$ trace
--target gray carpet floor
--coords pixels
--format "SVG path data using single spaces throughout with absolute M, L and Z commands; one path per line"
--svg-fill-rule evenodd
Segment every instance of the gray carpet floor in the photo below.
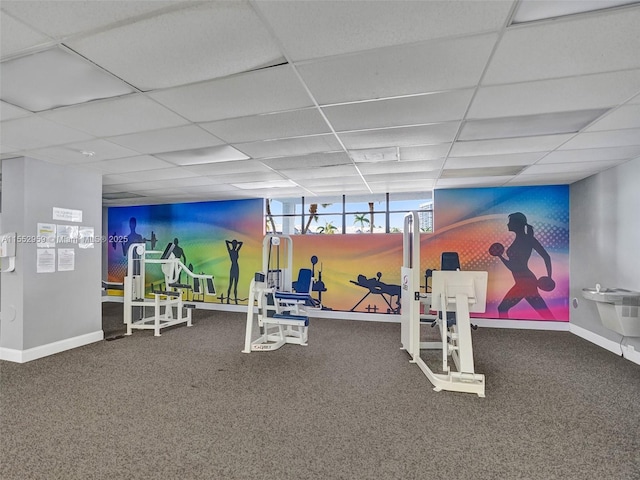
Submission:
M 139 331 L 122 338 L 122 305 L 104 304 L 105 336 L 114 338 L 24 364 L 0 362 L 0 479 L 57 479 L 571 479 L 640 479 L 640 367 L 566 332 L 526 331 L 484 328 L 473 332 L 476 371 L 486 374 L 486 399 L 468 394 L 434 391 L 426 378 L 399 348 L 400 324 L 321 319 L 311 320 L 309 347 L 286 345 L 276 352 L 243 354 L 244 314 L 196 310 L 193 327 L 172 327 L 156 338 L 151 331 Z

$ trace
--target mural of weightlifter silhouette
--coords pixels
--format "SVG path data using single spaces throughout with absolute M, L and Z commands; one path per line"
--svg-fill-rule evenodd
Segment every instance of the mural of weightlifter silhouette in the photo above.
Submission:
M 535 238 L 532 226 L 528 224 L 526 216 L 520 212 L 509 214 L 507 227 L 509 231 L 515 233 L 515 238 L 506 251 L 503 245 L 499 243 L 492 244 L 489 248 L 490 255 L 498 257 L 502 262 L 512 273 L 515 283 L 505 295 L 498 307 L 499 318 L 509 318 L 509 310 L 524 299 L 534 308 L 543 319 L 554 321 L 554 317 L 538 290 L 551 291 L 555 288 L 555 282 L 552 278 L 552 265 L 550 256 L 540 242 Z M 534 249 L 545 262 L 547 275 L 539 278 L 530 270 L 528 263 Z

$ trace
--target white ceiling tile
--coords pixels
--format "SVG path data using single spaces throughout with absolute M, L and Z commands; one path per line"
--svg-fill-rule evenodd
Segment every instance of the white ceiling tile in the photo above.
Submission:
M 399 147 L 384 147 L 382 148 L 354 150 L 350 150 L 349 155 L 354 162 L 368 164 L 373 163 L 388 162 L 392 161 L 395 162 L 399 161 Z
M 431 160 L 441 159 L 445 157 L 451 147 L 451 143 L 445 143 L 437 145 L 425 145 L 409 147 L 400 147 L 400 161 Z
M 573 150 L 559 150 L 551 152 L 539 161 L 538 164 L 551 163 L 585 162 L 596 161 L 617 160 L 632 159 L 640 156 L 640 145 L 636 146 L 631 146 L 587 149 Z
M 559 135 L 549 135 L 538 137 L 530 137 L 488 140 L 483 140 L 459 142 L 455 142 L 449 156 L 455 157 L 489 155 L 509 154 L 535 152 L 545 152 L 553 150 L 571 138 L 573 134 L 563 134 Z
M 401 164 L 407 163 L 411 164 L 412 163 L 418 163 L 422 164 L 422 168 L 429 170 L 438 170 L 442 168 L 444 164 L 445 160 L 444 158 L 433 160 L 418 160 L 406 161 L 400 160 Z
M 400 182 L 396 181 L 392 178 L 388 180 L 380 182 L 370 182 L 369 185 L 374 193 L 386 193 L 391 191 L 396 192 L 419 192 L 423 193 L 427 190 L 431 190 L 434 186 L 437 180 L 433 179 L 405 180 Z
M 325 114 L 336 131 L 358 130 L 363 129 L 445 122 L 462 119 L 469 105 L 474 90 L 469 89 L 456 91 L 363 102 L 323 107 Z
M 486 86 L 480 87 L 473 101 L 467 117 L 471 119 L 504 117 L 566 111 L 613 107 L 625 101 L 640 89 L 640 70 L 635 70 L 576 77 L 528 82 L 510 85 Z
M 195 165 L 190 165 L 183 167 L 185 169 L 197 175 L 207 175 L 211 176 L 220 175 L 243 175 L 250 172 L 268 172 L 272 170 L 260 162 L 255 160 L 237 160 L 235 161 L 230 161 L 207 164 Z
M 185 178 L 192 177 L 193 173 L 185 170 L 181 167 L 173 167 L 142 171 L 135 171 L 124 174 L 109 174 L 103 176 L 103 184 L 108 184 L 108 185 L 129 183 L 162 180 L 168 180 L 176 178 Z
M 243 190 L 239 189 L 243 194 L 244 197 L 255 198 L 268 198 L 297 197 L 306 196 L 310 193 L 303 188 L 297 187 L 293 187 L 285 188 L 282 187 L 278 188 L 271 188 L 259 189 Z
M 484 177 L 500 177 L 517 175 L 527 167 L 522 165 L 512 166 L 503 166 L 481 167 L 446 169 L 446 163 L 445 165 L 445 170 L 442 171 L 440 178 L 461 178 Z
M 168 188 L 164 187 L 157 189 L 136 189 L 136 193 L 152 197 L 181 197 L 187 195 L 186 192 L 177 188 Z
M 203 128 L 229 143 L 238 143 L 272 139 L 277 139 L 300 136 L 327 133 L 331 133 L 329 128 L 319 111 L 315 108 L 306 109 L 244 117 L 205 123 L 200 124 Z
M 510 2 L 453 2 L 443 1 L 399 2 L 362 1 L 354 2 L 327 1 L 323 2 L 256 2 L 256 7 L 262 12 L 291 57 L 296 60 L 320 57 L 370 49 L 392 45 L 413 43 L 436 38 L 499 30 L 505 21 L 511 7 Z
M 102 187 L 102 191 L 103 195 L 106 193 L 116 193 L 127 192 L 129 188 L 125 185 L 103 185 Z
M 108 138 L 108 140 L 141 153 L 150 154 L 213 146 L 223 144 L 221 140 L 195 125 L 184 126 L 157 130 L 112 137 Z
M 438 144 L 446 142 L 451 142 L 455 136 L 460 122 L 449 122 L 447 123 L 409 127 L 401 127 L 385 129 L 369 130 L 357 132 L 340 133 L 339 135 L 345 146 L 349 149 L 362 149 L 395 146 L 401 147 L 406 146 L 432 144 Z
M 582 179 L 595 174 L 597 172 L 582 172 L 574 173 L 568 172 L 570 173 L 562 173 L 544 174 L 530 175 L 522 174 L 515 177 L 505 184 L 507 186 L 517 186 L 540 185 L 560 185 L 571 184 Z
M 283 189 L 292 188 L 296 187 L 295 183 L 290 180 L 281 178 L 276 179 L 272 180 L 256 181 L 248 182 L 243 177 L 239 177 L 237 182 L 230 184 L 233 186 L 242 190 L 254 190 L 270 189 L 274 188 Z
M 3 122 L 0 131 L 0 144 L 7 145 L 19 149 L 35 149 L 47 146 L 86 141 L 93 139 L 91 135 L 59 124 L 40 117 L 31 116 Z
M 103 173 L 114 174 L 145 171 L 159 169 L 166 169 L 171 167 L 172 165 L 155 157 L 147 155 L 133 157 L 108 160 L 91 163 L 90 167 L 102 171 Z
M 142 81 L 163 85 L 198 79 L 195 83 L 86 103 L 34 114 L 16 108 L 13 102 L 1 103 L 0 158 L 28 156 L 102 175 L 106 205 L 136 205 L 244 198 L 335 198 L 344 195 L 371 198 L 371 191 L 394 195 L 429 191 L 434 188 L 571 183 L 616 164 L 640 157 L 640 63 L 636 22 L 638 7 L 623 10 L 500 29 L 516 2 L 276 2 L 248 1 L 226 2 L 77 2 L 1 0 L 1 53 L 14 49 L 4 62 L 55 47 L 66 49 L 69 44 L 86 46 L 87 61 L 107 70 L 112 66 Z M 161 155 L 174 153 L 193 159 L 201 149 L 224 150 L 242 144 L 245 159 L 176 167 Z M 566 122 L 554 125 L 544 119 L 591 109 L 607 110 L 578 134 L 557 134 L 568 129 Z M 467 141 L 471 126 L 484 127 L 495 122 L 493 134 L 503 139 Z M 535 43 L 507 58 L 504 42 L 522 37 Z M 262 57 L 260 69 L 209 80 L 208 75 L 252 67 Z M 519 123 L 535 118 L 543 130 L 513 130 Z M 255 21 L 254 11 L 265 24 L 243 32 L 239 25 Z M 284 53 L 297 64 L 269 67 Z M 512 60 L 505 77 L 494 81 L 492 74 Z M 286 50 L 262 58 L 276 43 Z M 579 33 L 593 34 L 594 39 L 562 38 Z M 275 36 L 263 43 L 264 26 Z M 477 86 L 487 66 L 488 73 L 481 88 Z M 211 21 L 205 13 L 224 12 Z M 551 32 L 550 39 L 538 38 L 537 33 Z M 574 28 L 590 22 L 596 29 Z M 495 65 L 486 65 L 495 49 Z M 249 153 L 262 159 L 247 159 Z
M 198 5 L 131 23 L 90 36 L 66 42 L 70 47 L 143 91 L 165 88 L 226 76 L 282 62 L 282 54 L 266 28 L 262 24 L 248 2 L 205 2 Z
M 300 65 L 298 70 L 316 100 L 321 104 L 325 104 L 374 99 L 471 87 L 476 86 L 496 39 L 495 35 L 482 35 L 471 37 L 430 42 L 424 44 L 403 46 L 377 50 Z
M 608 114 L 587 128 L 585 131 L 592 131 L 611 130 L 631 128 L 640 128 L 640 104 L 636 105 L 625 105 Z
M 220 184 L 214 184 L 216 183 L 210 185 L 190 186 L 188 191 L 192 194 L 196 195 L 211 194 L 217 193 L 220 194 L 227 192 L 233 192 L 242 193 L 239 189 L 230 185 Z
M 280 170 L 280 173 L 288 178 L 300 183 L 306 185 L 311 181 L 321 184 L 325 184 L 330 181 L 331 178 L 339 178 L 343 177 L 346 179 L 349 177 L 357 176 L 360 178 L 356 169 L 355 165 L 342 165 L 340 166 L 335 166 L 321 167 L 310 169 L 284 169 Z
M 276 170 L 285 169 L 296 169 L 313 168 L 349 164 L 353 162 L 345 152 L 335 152 L 333 153 L 318 153 L 301 156 L 287 157 L 282 157 L 262 160 L 261 162 L 271 168 Z
M 393 175 L 389 175 L 389 173 L 372 173 L 364 175 L 366 182 L 385 182 L 392 180 L 399 183 L 405 181 L 414 182 L 418 180 L 432 180 L 437 179 L 440 171 L 420 171 L 418 172 L 414 172 L 394 173 Z
M 144 181 L 142 180 L 138 180 L 134 179 L 127 175 L 119 174 L 106 174 L 102 176 L 102 181 L 103 185 L 121 185 L 129 183 L 133 183 L 137 181 Z M 101 170 L 90 169 L 91 165 L 83 165 L 83 168 L 96 172 Z
M 115 97 L 133 93 L 134 89 L 121 80 L 109 74 L 84 58 L 59 47 L 54 48 L 2 62 L 1 92 L 3 100 L 33 112 L 38 112 L 60 107 L 79 104 L 99 99 Z
M 243 153 L 228 145 L 218 145 L 218 146 L 202 148 L 190 150 L 186 150 L 156 154 L 157 157 L 177 165 L 193 165 L 213 163 L 224 162 L 238 160 L 244 160 L 249 158 Z
M 192 121 L 197 122 L 205 122 L 223 119 L 303 108 L 314 105 L 309 96 L 290 66 L 284 65 L 207 82 L 150 93 L 149 96 Z
M 59 164 L 71 164 L 93 162 L 112 159 L 136 156 L 138 153 L 105 140 L 98 139 L 91 141 L 50 147 L 32 151 L 31 153 L 39 158 L 41 156 Z
M 57 122 L 98 136 L 107 137 L 177 126 L 188 124 L 186 120 L 142 95 L 131 95 L 120 98 L 93 102 L 85 104 L 55 110 L 42 114 L 46 118 Z
M 627 69 L 640 67 L 640 37 L 637 33 L 640 22 L 640 6 L 611 12 L 559 19 L 552 22 L 545 22 L 509 28 L 501 39 L 484 79 L 484 84 L 508 83 Z
M 304 137 L 267 141 L 248 143 L 234 144 L 236 148 L 253 158 L 263 158 L 283 156 L 295 156 L 323 152 L 329 152 L 341 150 L 341 147 L 334 135 L 318 135 L 316 136 Z
M 159 180 L 148 182 L 142 182 L 130 183 L 122 185 L 118 185 L 110 186 L 110 188 L 120 188 L 125 187 L 132 191 L 169 188 L 186 188 L 190 189 L 197 186 L 211 186 L 215 185 L 215 181 L 213 179 L 206 177 L 187 177 L 185 178 L 172 178 L 168 180 Z
M 367 177 L 371 175 L 383 174 L 394 177 L 401 174 L 410 173 L 439 172 L 441 164 L 441 162 L 428 162 L 424 161 L 404 162 L 386 162 L 370 164 L 363 164 L 359 163 L 358 167 L 363 175 Z
M 605 113 L 607 109 L 597 109 L 595 110 L 584 110 L 541 114 L 465 121 L 458 137 L 458 141 L 535 136 L 560 133 L 577 133 Z
M 52 40 L 42 33 L 5 13 L 8 3 L 15 4 L 23 3 L 28 4 L 33 2 L 5 2 L 2 3 L 2 15 L 0 15 L 0 53 L 2 58 L 9 56 L 27 48 L 46 44 Z
M 625 5 L 638 2 L 635 0 L 591 0 L 587 1 L 563 0 L 522 0 L 519 4 L 512 20 L 514 24 L 550 19 L 557 17 L 582 13 Z
M 497 186 L 503 185 L 515 177 L 512 176 L 492 176 L 488 177 L 456 178 L 450 178 L 438 179 L 435 184 L 435 188 L 467 188 L 474 187 Z
M 19 118 L 31 115 L 31 112 L 28 111 L 21 108 L 5 102 L 0 100 L 0 120 L 3 121 Z
M 533 165 L 527 168 L 521 173 L 524 175 L 549 174 L 559 174 L 589 171 L 594 172 L 601 171 L 607 169 L 625 162 L 627 160 L 608 160 L 606 161 L 582 162 L 574 162 L 555 164 L 539 164 Z
M 362 181 L 360 183 L 356 183 L 348 185 L 322 186 L 310 187 L 309 190 L 313 191 L 314 194 L 319 195 L 336 195 L 347 194 L 354 195 L 361 194 L 370 195 L 370 191 Z M 315 197 L 308 197 L 314 199 L 315 201 Z
M 53 37 L 59 38 L 104 27 L 134 17 L 144 15 L 157 10 L 181 4 L 180 1 L 131 2 L 125 1 L 116 2 L 108 1 L 89 2 L 81 1 L 35 1 L 2 1 L 3 10 L 27 23 L 36 29 Z
M 449 157 L 445 163 L 445 169 L 460 169 L 486 167 L 494 167 L 523 165 L 530 165 L 535 163 L 544 156 L 548 152 L 536 152 L 530 153 L 496 155 L 484 155 L 460 157 Z
M 640 128 L 628 129 L 614 131 L 596 132 L 586 132 L 577 135 L 561 147 L 562 150 L 572 150 L 590 148 L 598 148 L 624 146 L 631 146 L 640 145 Z
M 278 181 L 285 180 L 282 176 L 270 170 L 266 171 L 252 170 L 253 171 L 244 172 L 240 175 L 236 174 L 219 174 L 209 175 L 209 177 L 222 184 L 227 184 L 231 185 L 242 182 L 255 182 Z

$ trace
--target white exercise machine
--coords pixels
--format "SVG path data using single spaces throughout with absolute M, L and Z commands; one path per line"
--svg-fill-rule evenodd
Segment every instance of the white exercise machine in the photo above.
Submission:
M 401 270 L 402 286 L 401 309 L 401 344 L 411 357 L 410 363 L 416 363 L 433 385 L 435 391 L 444 390 L 477 394 L 480 398 L 485 396 L 485 376 L 475 372 L 471 334 L 470 312 L 483 313 L 486 308 L 487 272 L 469 271 L 433 271 L 431 293 L 420 293 L 420 233 L 418 212 L 411 212 L 405 215 L 403 241 L 403 265 Z M 421 319 L 434 322 L 439 331 L 441 340 L 433 342 L 420 342 Z M 442 354 L 442 373 L 435 373 L 420 356 L 421 350 L 440 350 Z M 429 315 L 421 315 L 421 305 L 428 311 L 436 311 L 435 320 Z M 455 312 L 455 321 L 448 320 L 446 312 Z M 456 371 L 452 370 L 448 357 L 452 358 Z
M 310 269 L 301 269 L 295 282 L 292 275 L 293 246 L 292 239 L 286 235 L 267 234 L 263 241 L 263 263 L 261 272 L 257 272 L 251 282 L 248 303 L 244 353 L 255 351 L 274 351 L 286 344 L 307 345 L 309 319 L 308 315 L 309 309 L 318 309 L 317 303 L 311 296 L 313 278 Z M 255 328 L 261 333 L 254 339 Z M 271 268 L 274 261 L 276 268 Z
M 194 274 L 172 252 L 173 243 L 169 243 L 164 252 L 159 251 L 147 250 L 144 243 L 130 245 L 127 255 L 127 274 L 124 279 L 124 322 L 127 327 L 127 335 L 131 335 L 134 329 L 147 329 L 154 330 L 154 336 L 160 336 L 161 329 L 183 323 L 192 327 L 192 318 L 191 311 L 196 305 L 184 302 L 184 292 L 192 288 L 190 284 L 179 283 L 182 272 L 202 284 L 206 285 L 209 290 L 206 294 L 215 295 L 215 289 L 212 275 Z M 158 265 L 165 279 L 157 287 L 152 284 L 147 294 L 146 275 L 147 267 Z M 147 316 L 147 310 L 151 310 L 152 314 Z

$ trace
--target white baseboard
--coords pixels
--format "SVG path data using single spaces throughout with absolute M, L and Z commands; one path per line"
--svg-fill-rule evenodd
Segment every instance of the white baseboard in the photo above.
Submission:
M 98 331 L 83 335 L 24 350 L 19 350 L 0 347 L 0 360 L 5 360 L 20 363 L 24 363 L 68 350 L 104 340 L 104 332 L 100 330 Z
M 609 351 L 618 355 L 623 355 L 622 349 L 620 343 L 606 338 L 599 335 L 589 330 L 579 326 L 575 324 L 570 324 L 570 332 L 595 344 Z
M 636 350 L 635 350 L 634 346 L 630 345 L 622 345 L 621 347 L 622 351 L 622 355 L 627 359 L 639 365 L 640 365 L 640 352 Z
M 560 331 L 570 331 L 569 322 L 563 321 L 546 321 L 524 320 L 495 319 L 475 318 L 471 318 L 471 323 L 484 328 L 503 328 L 516 329 L 537 330 Z

